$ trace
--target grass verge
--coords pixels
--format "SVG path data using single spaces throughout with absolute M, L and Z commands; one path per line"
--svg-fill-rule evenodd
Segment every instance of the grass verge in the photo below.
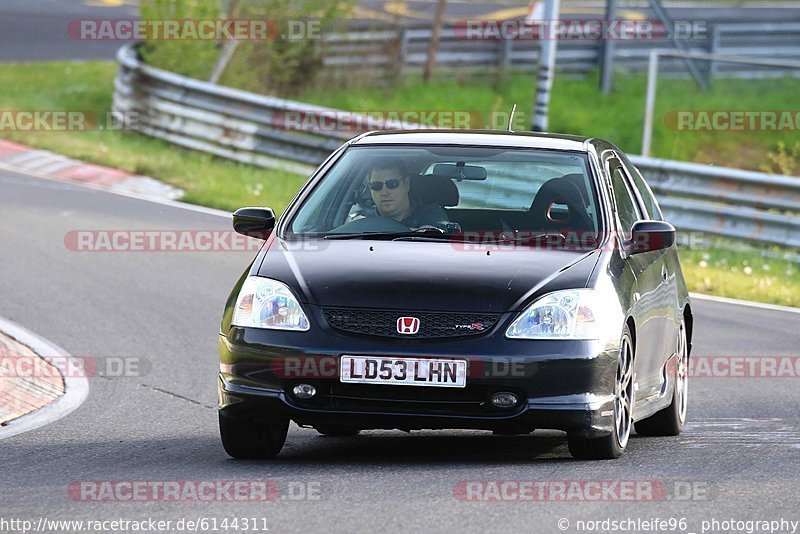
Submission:
M 128 131 L 28 132 L 0 130 L 0 137 L 87 161 L 157 178 L 184 190 L 182 201 L 229 210 L 248 205 L 267 205 L 281 213 L 307 177 L 276 170 L 269 170 L 216 158 L 200 152 L 184 150 L 164 142 Z M 116 64 L 112 62 L 55 62 L 48 63 L 3 65 L 3 82 L 0 86 L 0 110 L 63 110 L 88 112 L 102 117 L 110 110 Z
M 787 306 L 800 307 L 800 266 L 792 261 L 767 257 L 760 249 L 742 250 L 731 250 L 727 248 L 720 247 L 701 250 L 681 250 L 681 263 L 689 291 L 719 296 Z
M 774 167 L 770 154 L 783 142 L 789 149 L 799 142 L 796 131 L 699 131 L 677 130 L 676 111 L 789 110 L 797 109 L 797 80 L 788 78 L 754 80 L 716 79 L 707 93 L 698 88 L 691 79 L 661 79 L 658 86 L 653 135 L 653 156 L 670 159 L 698 162 L 745 169 L 762 170 L 762 166 Z M 298 98 L 303 101 L 346 110 L 380 112 L 404 110 L 419 112 L 433 110 L 458 110 L 482 113 L 507 112 L 516 104 L 524 127 L 529 128 L 534 95 L 533 77 L 529 75 L 512 75 L 505 82 L 493 83 L 492 78 L 457 75 L 441 76 L 426 85 L 418 76 L 408 76 L 400 83 L 382 87 L 369 86 L 336 88 L 328 86 L 306 90 Z M 640 153 L 647 77 L 639 74 L 617 74 L 615 91 L 606 96 L 599 94 L 597 76 L 577 79 L 556 76 L 550 106 L 550 131 L 606 138 L 631 155 Z M 800 174 L 800 160 L 773 172 Z

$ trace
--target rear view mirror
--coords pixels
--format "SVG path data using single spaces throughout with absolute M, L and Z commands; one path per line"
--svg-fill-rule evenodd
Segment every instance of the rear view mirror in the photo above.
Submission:
M 274 228 L 275 224 L 275 214 L 271 208 L 249 207 L 245 207 L 237 210 L 233 215 L 233 229 L 238 233 L 246 236 L 266 240 Z
M 448 163 L 434 164 L 433 171 L 433 175 L 444 176 L 458 181 L 467 180 L 484 180 L 488 177 L 485 167 L 466 165 L 462 162 L 454 164 Z
M 645 221 L 637 221 L 633 226 L 631 230 L 631 237 L 628 243 L 627 251 L 631 254 L 660 250 L 669 248 L 675 243 L 676 231 L 672 225 L 664 221 L 659 221 L 647 220 Z

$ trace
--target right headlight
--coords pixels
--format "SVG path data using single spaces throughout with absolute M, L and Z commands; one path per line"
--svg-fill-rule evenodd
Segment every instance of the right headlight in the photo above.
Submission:
M 535 339 L 571 339 L 594 340 L 599 338 L 600 330 L 598 319 L 597 293 L 593 290 L 587 289 L 557 291 L 543 296 L 530 305 L 509 327 L 506 332 L 506 338 Z
M 250 276 L 245 281 L 237 297 L 232 324 L 238 326 L 282 330 L 305 331 L 309 330 L 310 324 L 299 303 L 286 284 L 272 279 L 254 276 Z

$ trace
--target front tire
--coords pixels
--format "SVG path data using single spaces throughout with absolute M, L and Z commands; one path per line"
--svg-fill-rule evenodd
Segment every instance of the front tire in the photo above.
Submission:
M 611 434 L 598 438 L 587 438 L 572 434 L 568 436 L 569 451 L 574 458 L 589 460 L 612 459 L 620 457 L 625 449 L 629 438 L 632 425 L 632 411 L 634 394 L 633 383 L 634 348 L 629 327 L 626 324 L 622 336 L 614 389 L 614 426 Z
M 281 450 L 286 440 L 289 423 L 289 419 L 267 420 L 252 416 L 233 417 L 219 413 L 220 436 L 225 450 L 231 457 L 241 459 L 265 459 L 274 458 Z
M 684 427 L 688 403 L 688 345 L 685 325 L 682 321 L 679 329 L 677 343 L 677 362 L 675 374 L 675 385 L 671 404 L 666 408 L 643 420 L 636 422 L 635 427 L 637 433 L 644 436 L 675 436 L 680 434 Z

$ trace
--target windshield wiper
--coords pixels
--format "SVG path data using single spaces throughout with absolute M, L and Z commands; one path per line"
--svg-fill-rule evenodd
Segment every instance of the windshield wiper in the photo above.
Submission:
M 342 239 L 340 240 L 349 239 L 391 239 L 396 236 L 403 234 L 396 232 L 358 232 L 356 233 L 330 233 L 323 236 L 324 239 Z
M 425 227 L 414 231 L 402 232 L 369 232 L 347 233 L 337 233 L 324 235 L 324 239 L 366 239 L 389 240 L 401 240 L 405 239 L 418 240 L 434 240 L 439 241 L 451 239 L 450 235 L 435 227 Z

